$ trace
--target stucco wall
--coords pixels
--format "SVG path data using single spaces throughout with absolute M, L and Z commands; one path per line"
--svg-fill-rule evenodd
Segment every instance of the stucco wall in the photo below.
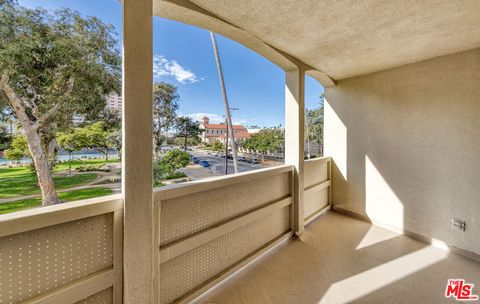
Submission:
M 445 56 L 368 75 L 340 81 L 336 87 L 326 88 L 325 129 L 325 155 L 333 157 L 333 201 L 335 206 L 366 216 L 374 220 L 429 237 L 439 239 L 457 247 L 480 254 L 480 48 L 469 51 Z M 466 220 L 466 231 L 452 230 L 450 221 L 453 217 Z

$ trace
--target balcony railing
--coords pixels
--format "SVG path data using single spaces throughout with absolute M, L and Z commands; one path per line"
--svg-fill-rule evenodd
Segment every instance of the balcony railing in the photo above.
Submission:
M 138 248 L 145 251 L 154 248 L 158 255 L 157 270 L 159 281 L 157 292 L 161 303 L 188 302 L 233 273 L 276 244 L 293 235 L 293 166 L 284 165 L 277 167 L 190 183 L 168 186 L 154 191 L 155 229 L 158 242 L 150 248 Z M 29 210 L 0 216 L 0 303 L 122 303 L 122 270 L 123 202 L 120 195 Z M 305 196 L 304 211 L 305 223 L 309 222 L 329 207 L 330 187 L 330 157 L 305 161 Z
M 120 303 L 122 298 L 123 202 L 120 195 L 100 198 L 29 210 L 0 216 L 0 303 L 74 303 L 84 300 L 89 303 Z

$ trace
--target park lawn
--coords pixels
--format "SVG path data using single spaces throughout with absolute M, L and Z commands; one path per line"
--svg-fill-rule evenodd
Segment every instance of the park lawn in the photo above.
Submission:
M 29 167 L 24 165 L 23 167 L 5 168 L 0 168 L 0 199 L 9 198 L 40 193 L 40 191 L 36 184 L 36 181 Z M 55 176 L 54 178 L 57 189 L 66 189 L 88 183 L 92 181 L 97 177 L 97 173 L 86 173 L 72 176 Z M 105 159 L 86 159 L 84 160 L 75 160 L 71 162 L 72 170 L 74 170 L 82 166 L 96 166 L 100 167 L 105 164 Z M 55 172 L 59 172 L 67 170 L 70 164 L 64 162 L 62 163 L 58 163 L 55 167 Z M 110 163 L 118 163 L 118 159 L 112 159 L 107 162 Z
M 74 170 L 82 166 L 96 166 L 100 167 L 106 164 L 104 159 L 86 159 L 84 160 L 80 159 L 80 160 L 76 159 L 71 161 L 71 166 L 72 170 Z M 69 163 L 67 162 L 63 162 L 61 163 L 57 163 L 55 167 L 55 172 L 64 171 L 69 169 Z M 117 159 L 109 159 L 108 163 L 110 164 L 115 163 L 121 162 Z
M 2 168 L 0 171 L 0 199 L 40 193 L 40 190 L 37 186 L 36 179 L 28 168 Z M 57 189 L 66 189 L 88 183 L 96 179 L 98 174 L 94 173 L 86 173 L 84 174 L 79 174 L 71 176 L 55 176 L 54 179 Z
M 58 194 L 61 201 L 66 202 L 81 200 L 97 197 L 108 195 L 112 194 L 112 190 L 108 188 L 92 188 L 88 189 L 75 190 L 66 192 L 61 192 Z M 41 205 L 41 200 L 40 196 L 35 198 L 28 199 L 12 202 L 4 203 L 0 203 L 0 214 L 4 214 L 39 206 Z

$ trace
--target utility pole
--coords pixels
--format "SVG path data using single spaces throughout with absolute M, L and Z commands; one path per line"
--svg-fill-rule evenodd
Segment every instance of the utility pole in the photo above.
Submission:
M 184 136 L 185 134 L 184 147 L 184 151 L 187 151 L 188 137 L 188 133 L 187 126 L 188 122 L 186 119 L 185 124 L 185 132 Z
M 225 135 L 225 175 L 229 174 L 228 173 L 228 125 L 227 120 L 225 121 L 227 129 Z
M 305 122 L 306 122 L 306 128 L 307 144 L 307 158 L 310 159 L 310 144 L 309 127 L 309 121 L 308 116 L 309 115 L 307 114 Z M 308 113 L 308 109 L 307 108 L 307 113 Z
M 224 80 L 221 63 L 220 59 L 217 45 L 214 32 L 210 31 L 210 34 L 216 60 L 217 66 L 222 92 L 224 103 L 226 115 L 227 123 L 227 136 L 230 135 L 232 149 L 234 168 L 234 172 L 238 174 L 238 161 L 236 145 L 234 137 L 234 133 L 232 121 L 230 113 L 230 107 L 229 107 L 227 95 Z M 227 150 L 228 152 L 228 147 Z

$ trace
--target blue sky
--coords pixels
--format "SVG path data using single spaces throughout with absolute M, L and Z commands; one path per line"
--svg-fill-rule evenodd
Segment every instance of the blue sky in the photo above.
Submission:
M 170 82 L 177 86 L 180 97 L 180 105 L 179 114 L 199 118 L 206 114 L 214 121 L 220 121 L 224 113 L 223 103 L 213 50 L 209 34 L 206 30 L 165 19 L 154 17 L 153 25 L 154 29 L 154 80 Z M 282 70 L 266 59 L 240 44 L 217 34 L 217 41 L 221 58 L 230 106 L 240 109 L 232 112 L 234 122 L 249 125 L 257 125 L 266 127 L 284 125 L 284 74 Z M 61 7 L 66 7 L 79 11 L 82 15 L 98 17 L 106 23 L 114 25 L 121 41 L 121 26 L 122 22 L 120 1 L 114 0 L 82 0 L 78 1 L 66 0 L 19 0 L 21 5 L 29 7 L 36 7 L 40 6 L 48 10 L 54 10 Z M 318 106 L 319 100 L 318 96 L 323 92 L 323 88 L 313 79 L 307 76 L 305 97 L 306 107 L 311 108 Z

